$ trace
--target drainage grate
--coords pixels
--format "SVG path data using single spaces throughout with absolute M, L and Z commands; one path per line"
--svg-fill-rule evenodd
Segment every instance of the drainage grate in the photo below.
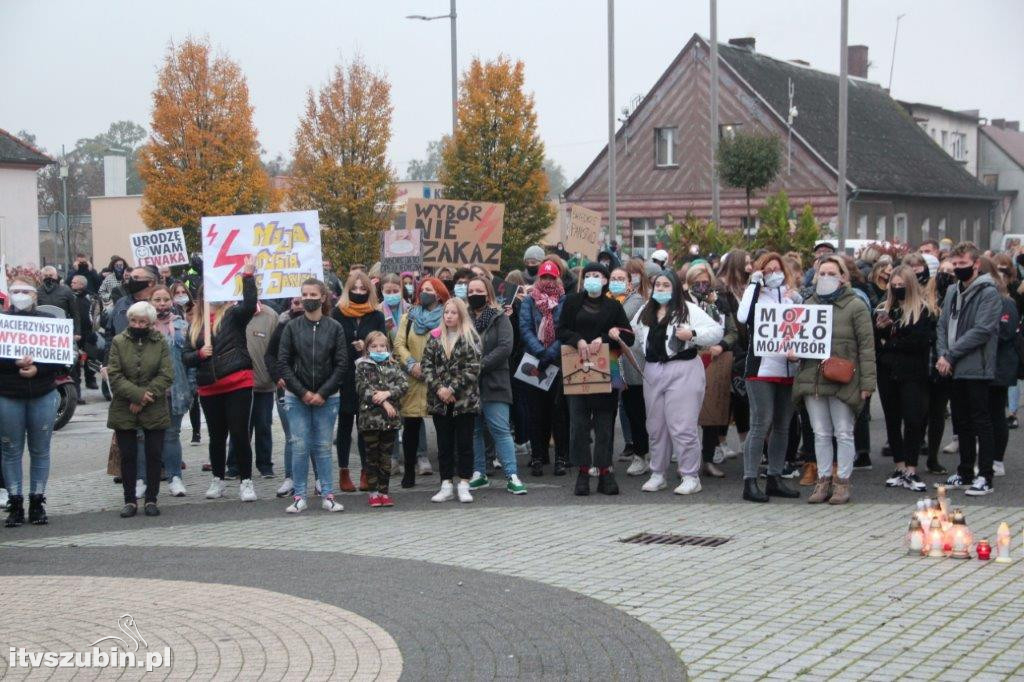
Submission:
M 619 540 L 623 543 L 651 545 L 655 544 L 664 545 L 710 547 L 718 547 L 728 542 L 730 538 L 717 536 L 701 536 L 658 533 L 641 533 Z

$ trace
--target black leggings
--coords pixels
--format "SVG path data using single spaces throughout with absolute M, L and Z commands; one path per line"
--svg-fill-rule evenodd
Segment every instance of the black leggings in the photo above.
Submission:
M 1003 462 L 1008 443 L 1009 431 L 1006 415 L 1008 398 L 1008 386 L 991 386 L 989 392 L 989 411 L 993 426 L 994 448 L 994 461 Z
M 919 454 L 924 437 L 928 415 L 929 387 L 927 380 L 898 380 L 879 372 L 877 379 L 877 387 L 885 419 L 888 442 L 892 452 L 894 463 L 898 464 L 903 463 L 911 467 L 917 467 Z
M 423 422 L 423 417 L 407 417 L 403 419 L 402 445 L 405 473 L 406 477 L 411 478 L 414 474 L 417 461 L 417 453 L 419 446 L 420 429 Z
M 195 395 L 189 409 L 189 415 L 193 436 L 194 437 L 199 435 L 201 430 L 201 423 L 200 404 L 198 398 L 197 400 Z
M 353 426 L 356 420 L 356 414 L 339 410 L 338 419 L 338 427 L 335 445 L 337 450 L 338 463 L 340 468 L 349 468 L 349 459 L 351 447 Z M 357 433 L 357 445 L 360 457 L 361 467 L 366 468 L 366 443 L 361 433 Z
M 120 454 L 122 483 L 125 504 L 135 503 L 136 481 L 138 477 L 137 466 L 137 449 L 138 445 L 137 430 L 115 430 L 115 436 Z M 145 472 L 146 489 L 145 502 L 156 502 L 159 491 L 165 430 L 144 430 Z
M 549 451 L 550 440 L 554 437 L 556 460 L 567 464 L 569 457 L 569 416 L 567 402 L 563 394 L 561 378 L 557 376 L 547 392 L 529 386 L 529 410 L 531 421 L 531 430 L 530 434 L 532 458 L 546 464 L 550 462 Z
M 474 456 L 473 445 L 474 428 L 477 414 L 469 414 L 432 416 L 437 436 L 439 470 L 442 481 L 451 480 L 455 475 L 467 481 L 472 477 Z
M 649 438 L 646 426 L 646 409 L 644 396 L 643 385 L 628 385 L 621 395 L 624 411 L 628 419 L 632 437 L 633 453 L 643 458 L 649 451 Z
M 250 437 L 250 426 L 252 407 L 252 387 L 226 393 L 212 396 L 200 397 L 201 407 L 206 418 L 209 435 L 209 453 L 213 474 L 216 478 L 223 479 L 225 475 L 226 449 L 227 439 L 229 435 L 234 449 L 240 480 L 252 479 L 253 458 Z

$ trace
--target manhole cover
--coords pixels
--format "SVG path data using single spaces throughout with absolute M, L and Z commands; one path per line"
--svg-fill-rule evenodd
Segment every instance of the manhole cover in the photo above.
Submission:
M 646 533 L 642 532 L 620 540 L 620 542 L 631 544 L 688 546 L 711 547 L 718 547 L 728 542 L 730 538 L 717 536 L 682 535 L 659 533 Z

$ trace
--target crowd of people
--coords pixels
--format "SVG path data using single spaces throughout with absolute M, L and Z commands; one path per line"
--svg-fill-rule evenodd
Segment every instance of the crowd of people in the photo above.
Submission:
M 479 267 L 394 273 L 353 263 L 342 280 L 325 260 L 325 279 L 307 279 L 295 299 L 259 300 L 251 258 L 241 271 L 241 301 L 203 303 L 201 258 L 182 271 L 130 266 L 117 256 L 99 273 L 79 254 L 63 283 L 54 268 L 10 271 L 7 315 L 47 316 L 41 306 L 55 306 L 74 321 L 75 342 L 102 361 L 101 377 L 110 388 L 108 472 L 123 489 L 122 517 L 161 514 L 156 500 L 163 480 L 171 496 L 185 496 L 182 425 L 188 414 L 193 446 L 202 443 L 200 411 L 207 426 L 208 499 L 221 498 L 234 478 L 242 502 L 257 500 L 253 477 L 284 475 L 276 496 L 287 499 L 286 513 L 302 514 L 314 494 L 328 513 L 344 510 L 339 493 L 366 492 L 370 507 L 393 507 L 392 476 L 408 489 L 434 474 L 427 443 L 428 417 L 435 433 L 439 486 L 431 501 L 469 503 L 498 473 L 513 496 L 527 493 L 520 466 L 534 479 L 575 473 L 574 495 L 619 493 L 616 471 L 644 477 L 643 492 L 700 493 L 702 477 L 724 478 L 723 460 L 742 455 L 742 499 L 755 503 L 803 496 L 810 503 L 844 504 L 851 500 L 853 471 L 873 466 L 868 423 L 873 395 L 878 392 L 893 470 L 885 485 L 919 492 L 927 489 L 922 472 L 969 495 L 986 495 L 1002 474 L 1009 429 L 1015 428 L 1024 353 L 1020 322 L 1024 298 L 1024 252 L 981 252 L 974 244 L 926 241 L 913 251 L 871 244 L 853 259 L 821 241 L 807 264 L 798 253 L 733 250 L 719 256 L 690 248 L 676 260 L 660 248 L 647 261 L 604 249 L 595 261 L 568 263 L 557 250 L 529 247 L 522 268 L 500 275 Z M 27 358 L 0 360 L 1 497 L 10 528 L 26 523 L 22 451 L 29 446 L 28 523 L 44 524 L 51 433 L 57 406 L 54 378 L 66 368 Z M 754 322 L 759 305 L 826 305 L 832 308 L 831 346 L 826 360 L 753 353 Z M 548 387 L 514 378 L 518 371 L 539 378 L 562 364 L 563 348 L 573 349 L 583 363 L 609 352 L 611 389 L 587 394 L 568 389 L 559 371 Z M 275 473 L 273 425 L 274 405 L 286 438 Z M 939 452 L 960 454 L 955 472 L 942 466 Z M 354 481 L 348 463 L 355 444 L 362 474 Z M 947 411 L 952 417 L 953 442 L 942 447 Z M 726 445 L 730 425 L 738 435 L 742 453 Z M 85 386 L 96 388 L 97 375 L 85 367 Z M 625 446 L 616 454 L 615 423 L 619 424 Z

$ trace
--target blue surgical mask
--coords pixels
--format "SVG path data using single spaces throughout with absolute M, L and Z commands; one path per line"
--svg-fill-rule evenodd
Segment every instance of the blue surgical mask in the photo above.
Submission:
M 374 362 L 381 363 L 387 361 L 391 356 L 391 354 L 385 351 L 370 351 L 369 356 Z
M 467 290 L 468 286 L 464 283 L 456 283 L 453 288 L 453 294 L 457 297 L 462 299 L 466 299 L 467 295 Z
M 407 294 L 411 296 L 414 292 L 414 288 L 413 284 L 409 283 L 404 284 L 404 288 Z
M 609 291 L 614 295 L 618 295 L 625 294 L 627 290 L 627 283 L 620 281 L 611 281 L 609 284 Z
M 652 295 L 652 299 L 658 303 L 664 305 L 670 302 L 672 297 L 672 291 L 655 291 Z
M 591 296 L 596 296 L 600 294 L 604 288 L 604 284 L 599 277 L 591 277 L 584 279 L 583 285 L 585 290 Z
M 398 306 L 401 302 L 402 298 L 401 294 L 385 294 L 383 297 L 385 302 L 390 308 L 394 308 Z

